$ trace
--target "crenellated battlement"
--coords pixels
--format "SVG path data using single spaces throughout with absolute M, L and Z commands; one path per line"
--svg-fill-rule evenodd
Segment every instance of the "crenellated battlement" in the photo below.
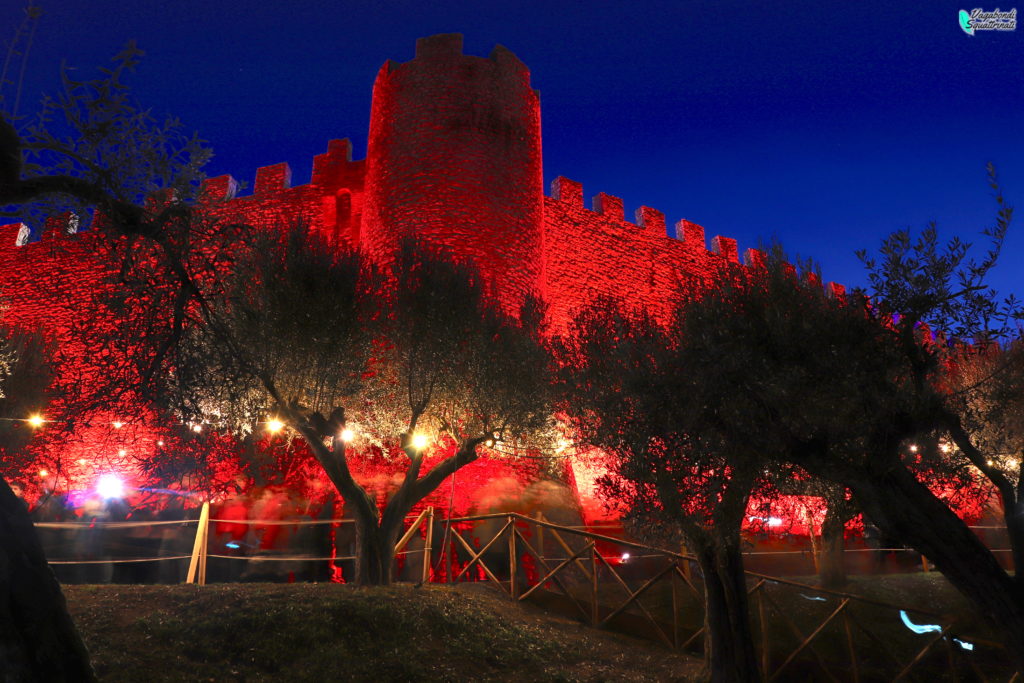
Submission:
M 677 221 L 668 229 L 664 213 L 648 206 L 641 206 L 635 210 L 633 222 L 625 220 L 624 204 L 621 198 L 601 191 L 592 197 L 590 210 L 584 206 L 583 184 L 559 175 L 551 181 L 549 197 L 568 213 L 582 212 L 586 215 L 613 224 L 621 224 L 621 228 L 635 228 L 639 230 L 621 234 L 619 239 L 629 239 L 628 235 L 645 235 L 656 238 L 664 237 L 667 242 L 682 244 L 684 253 L 720 256 L 727 263 L 742 264 L 748 267 L 764 267 L 766 262 L 764 253 L 751 247 L 745 250 L 741 261 L 737 240 L 716 234 L 707 244 L 704 227 L 685 218 Z M 823 286 L 830 297 L 840 298 L 845 295 L 845 287 L 830 281 Z M 670 250 L 664 256 L 672 260 L 674 252 Z
M 290 166 L 286 161 L 275 165 L 261 167 L 257 169 L 253 191 L 255 196 L 264 196 L 272 193 L 291 188 L 291 182 L 292 174 Z
M 739 263 L 737 243 L 735 239 L 717 235 L 711 239 L 710 249 L 706 246 L 704 228 L 696 223 L 683 219 L 676 222 L 672 231 L 668 233 L 664 212 L 647 206 L 641 206 L 635 210 L 633 222 L 626 221 L 623 200 L 619 197 L 603 192 L 598 193 L 592 198 L 590 210 L 584 207 L 582 183 L 558 175 L 552 182 L 549 197 L 573 209 L 579 209 L 591 212 L 609 220 L 635 226 L 653 235 L 659 235 L 682 242 L 687 246 L 704 249 L 735 263 Z
M 503 45 L 497 44 L 486 58 L 464 54 L 464 35 L 457 33 L 448 33 L 424 37 L 417 39 L 413 61 L 420 62 L 449 62 L 459 60 L 487 60 L 494 64 L 501 75 L 522 82 L 529 87 L 530 81 L 530 73 L 528 67 L 511 51 Z M 389 72 L 402 65 L 389 60 L 385 65 Z
M 541 178 L 539 99 L 530 87 L 530 69 L 509 50 L 497 44 L 486 58 L 464 54 L 463 35 L 451 32 L 418 39 L 411 61 L 384 63 L 374 88 L 367 158 L 353 161 L 350 139 L 330 139 L 325 152 L 314 157 L 308 184 L 294 185 L 291 166 L 285 161 L 256 169 L 251 192 L 239 195 L 239 182 L 229 174 L 204 180 L 198 195 L 199 206 L 217 206 L 215 214 L 268 227 L 301 217 L 337 243 L 360 247 L 383 259 L 404 231 L 444 245 L 477 261 L 485 276 L 512 293 L 510 303 L 529 291 L 541 291 L 565 312 L 600 291 L 622 292 L 656 306 L 667 300 L 682 276 L 705 274 L 718 263 L 741 264 L 737 240 L 717 234 L 709 239 L 703 226 L 683 218 L 669 225 L 662 210 L 640 205 L 628 220 L 621 197 L 599 191 L 585 206 L 582 184 L 560 175 L 551 182 L 549 199 L 544 197 Z M 64 214 L 47 220 L 30 243 L 31 230 L 22 224 L 0 225 L 0 250 L 72 236 L 80 230 L 78 217 Z M 175 200 L 165 191 L 147 198 L 146 208 L 154 213 Z M 741 262 L 749 267 L 764 263 L 764 255 L 755 249 L 746 249 Z M 824 286 L 831 296 L 844 296 L 844 287 L 831 282 Z M 103 222 L 98 214 L 89 228 Z

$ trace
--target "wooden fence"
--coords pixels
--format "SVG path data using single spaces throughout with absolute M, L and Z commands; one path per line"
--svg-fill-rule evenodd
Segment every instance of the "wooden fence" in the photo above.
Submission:
M 656 548 L 618 538 L 515 513 L 503 513 L 437 520 L 429 507 L 412 520 L 395 548 L 407 567 L 405 574 L 424 582 L 488 581 L 514 601 L 530 600 L 571 615 L 596 628 L 606 628 L 657 641 L 670 648 L 703 655 L 704 599 L 701 573 L 693 555 Z M 920 680 L 1021 681 L 1002 645 L 978 624 L 966 623 L 923 609 L 832 590 L 747 571 L 751 621 L 763 680 L 828 680 L 833 681 Z M 209 543 L 210 507 L 202 506 L 186 581 L 205 584 L 207 559 Z M 248 560 L 297 560 L 310 558 L 273 556 Z M 410 549 L 410 542 L 418 537 L 417 547 Z
M 703 654 L 703 589 L 695 557 L 549 522 L 545 518 L 502 513 L 450 519 L 450 541 L 441 548 L 445 565 L 458 568 L 444 573 L 444 581 L 483 580 L 493 583 L 513 600 L 535 600 L 568 610 L 593 627 L 615 629 L 657 640 L 670 648 Z M 978 635 L 977 628 L 926 610 L 749 572 L 747 576 L 752 621 L 763 679 L 769 681 L 798 679 L 843 681 L 894 680 L 948 680 L 1019 681 L 1006 652 L 993 636 Z M 481 523 L 500 526 L 489 538 L 467 537 Z

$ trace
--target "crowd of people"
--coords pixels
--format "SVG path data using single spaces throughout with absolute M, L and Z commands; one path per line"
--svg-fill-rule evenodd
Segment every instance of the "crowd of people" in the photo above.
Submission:
M 180 489 L 134 490 L 118 496 L 102 495 L 98 492 L 62 492 L 47 486 L 32 505 L 26 500 L 45 552 L 59 579 L 65 583 L 179 583 L 184 581 L 194 547 L 202 502 L 188 492 Z M 207 547 L 207 581 L 319 581 L 342 580 L 343 573 L 351 577 L 352 568 L 345 558 L 351 556 L 354 537 L 351 522 L 342 522 L 343 509 L 331 494 L 308 498 L 282 486 L 249 487 L 240 481 L 232 494 L 210 505 Z M 24 501 L 23 488 L 16 483 L 11 488 Z
M 97 491 L 62 491 L 49 479 L 31 502 L 24 497 L 23 487 L 14 481 L 12 488 L 29 510 L 49 561 L 61 583 L 180 583 L 185 581 L 196 541 L 203 500 L 183 485 L 165 489 L 127 489 L 116 493 Z M 228 494 L 210 503 L 206 540 L 206 581 L 350 582 L 355 574 L 355 524 L 331 486 L 312 479 L 301 490 L 278 485 L 256 486 L 239 476 Z M 543 509 L 548 520 L 578 524 L 561 490 L 552 490 L 553 484 L 535 484 L 524 494 L 505 494 L 514 488 L 507 482 L 497 488 L 503 495 L 484 495 L 468 514 L 520 511 L 523 507 Z M 446 580 L 450 571 L 454 577 L 471 558 L 439 514 L 434 519 L 429 573 L 433 580 Z M 414 533 L 397 558 L 396 579 L 418 581 L 423 578 L 425 532 Z M 455 524 L 456 529 L 475 549 L 484 549 L 502 529 L 506 520 L 494 518 Z M 508 571 L 507 544 L 491 544 L 482 558 L 497 575 Z M 380 486 L 378 503 L 384 504 L 392 487 Z M 482 567 L 461 579 L 486 578 Z M 533 531 L 524 528 L 519 531 L 529 537 Z M 450 557 L 441 553 L 446 543 Z

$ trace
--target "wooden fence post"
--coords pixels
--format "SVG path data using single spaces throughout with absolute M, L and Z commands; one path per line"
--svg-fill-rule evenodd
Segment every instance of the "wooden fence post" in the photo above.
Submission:
M 423 563 L 423 571 L 421 579 L 421 583 L 426 583 L 430 580 L 432 553 L 433 527 L 434 519 L 434 508 L 430 506 L 427 510 L 427 523 Z
M 452 528 L 452 524 L 449 509 L 449 516 L 447 522 L 446 532 L 444 536 L 445 546 L 443 550 L 446 561 L 446 579 L 447 583 L 454 583 L 453 572 L 452 549 L 454 540 L 452 537 L 453 534 L 458 532 Z
M 536 547 L 540 555 L 540 560 L 543 561 L 544 557 L 544 527 L 539 524 L 535 525 L 537 536 Z M 537 521 L 543 521 L 544 517 L 541 511 L 537 511 L 536 515 Z
M 764 588 L 763 582 L 758 590 L 758 607 L 759 619 L 761 630 L 761 659 L 762 677 L 765 681 L 769 680 L 770 664 L 771 658 L 769 632 L 765 607 Z
M 677 577 L 676 572 L 672 572 L 669 577 L 671 593 L 672 611 L 672 624 L 673 628 L 672 639 L 673 649 L 679 649 L 679 602 L 677 590 L 677 583 L 679 580 Z M 678 564 L 675 564 L 676 568 L 678 568 Z
M 206 572 L 207 542 L 209 518 L 209 502 L 204 502 L 200 514 L 191 558 L 186 578 L 186 583 L 197 583 L 197 576 L 199 585 L 205 585 L 206 579 Z
M 517 596 L 516 586 L 517 572 L 517 556 L 515 535 L 516 536 L 515 520 L 513 516 L 509 514 L 508 521 L 508 534 L 509 564 L 510 586 L 510 596 L 514 601 Z
M 596 626 L 599 622 L 598 590 L 597 559 L 597 554 L 596 541 L 591 541 L 591 560 L 592 606 L 592 625 Z

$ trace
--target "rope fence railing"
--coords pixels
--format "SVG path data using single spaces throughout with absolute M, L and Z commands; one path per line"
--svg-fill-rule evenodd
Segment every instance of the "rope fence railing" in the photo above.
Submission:
M 93 520 L 89 521 L 38 522 L 34 525 L 40 529 L 78 531 L 86 529 L 103 530 L 139 529 L 165 527 L 180 527 L 198 525 L 199 519 L 179 519 L 174 520 L 120 521 Z M 355 524 L 355 520 L 342 518 L 320 519 L 243 519 L 210 517 L 206 524 L 233 525 L 252 527 L 336 527 Z M 53 559 L 50 564 L 70 565 L 91 563 L 162 561 L 183 559 L 181 555 L 162 555 L 145 557 L 120 557 L 108 559 Z M 746 557 L 796 557 L 816 560 L 818 553 L 812 547 L 789 550 L 746 550 L 741 553 Z M 898 546 L 886 547 L 844 548 L 841 552 L 846 556 L 898 553 L 914 554 L 914 550 Z M 308 553 L 294 553 L 275 557 L 291 561 L 308 560 L 312 561 L 353 560 L 355 555 L 319 555 Z M 608 523 L 588 525 L 560 525 L 561 530 L 592 534 L 594 529 L 621 529 L 620 525 Z M 494 513 L 489 515 L 466 516 L 450 519 L 452 524 L 465 524 L 503 518 L 507 513 Z M 210 557 L 226 560 L 264 560 L 261 556 L 206 553 Z M 632 562 L 659 557 L 657 554 L 634 554 L 629 555 Z M 1006 527 L 974 525 L 970 528 L 1004 530 Z M 397 552 L 397 556 L 423 553 L 425 549 Z M 992 547 L 993 553 L 1012 553 L 1010 548 Z M 629 545 L 626 540 L 607 535 L 606 540 Z M 566 557 L 554 554 L 544 557 L 554 561 L 561 561 Z M 931 569 L 926 559 L 922 558 L 922 566 L 925 573 Z M 406 521 L 419 520 L 419 515 L 407 515 Z

